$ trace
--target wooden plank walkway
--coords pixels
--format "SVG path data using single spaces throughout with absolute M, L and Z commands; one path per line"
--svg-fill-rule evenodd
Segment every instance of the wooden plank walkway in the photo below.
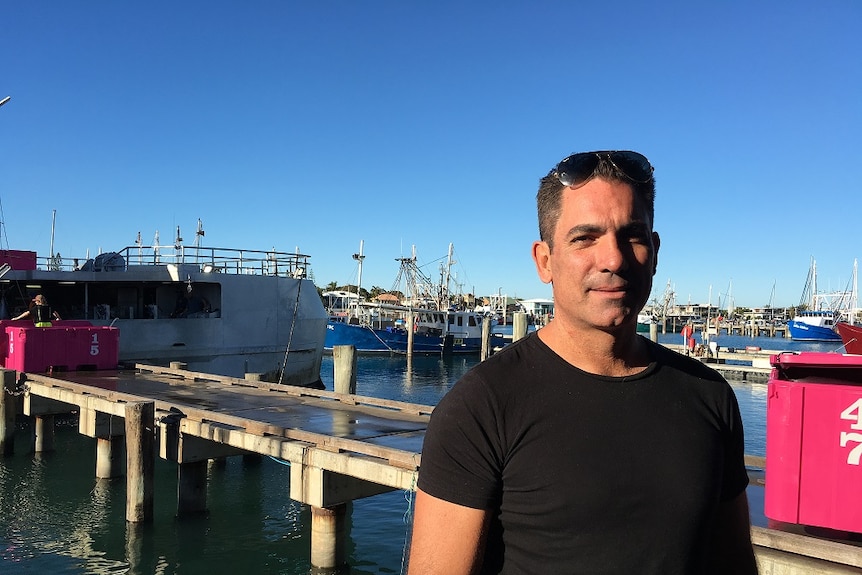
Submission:
M 325 469 L 339 462 L 332 471 L 343 471 L 348 459 L 358 458 L 370 469 L 371 463 L 395 469 L 379 476 L 376 472 L 359 473 L 360 477 L 398 489 L 411 489 L 419 466 L 422 441 L 432 407 L 421 405 L 297 387 L 138 364 L 133 371 L 59 373 L 51 377 L 31 374 L 25 376 L 29 394 L 80 407 L 88 413 L 93 410 L 122 417 L 124 404 L 147 401 L 155 402 L 157 425 L 178 424 L 181 432 L 240 449 L 301 464 L 315 458 L 317 449 L 340 458 L 326 457 Z
M 355 499 L 394 489 L 415 491 L 425 430 L 433 407 L 408 403 L 137 364 L 134 371 L 58 373 L 53 376 L 19 374 L 15 391 L 24 395 L 24 413 L 38 419 L 79 410 L 79 432 L 98 439 L 110 458 L 110 443 L 125 432 L 124 425 L 130 406 L 152 403 L 160 457 L 179 463 L 178 510 L 195 511 L 206 505 L 205 468 L 207 459 L 240 454 L 260 454 L 291 462 L 290 498 L 312 506 L 312 564 L 320 568 L 338 565 L 341 558 L 338 524 L 343 519 L 336 510 Z M 857 544 L 811 537 L 802 532 L 753 527 L 752 535 L 762 572 L 779 574 L 812 573 L 862 573 L 862 548 Z M 753 485 L 763 485 L 764 458 L 748 457 L 745 463 L 752 469 Z M 190 487 L 204 482 L 203 494 Z M 112 464 L 97 461 L 97 467 L 112 468 Z

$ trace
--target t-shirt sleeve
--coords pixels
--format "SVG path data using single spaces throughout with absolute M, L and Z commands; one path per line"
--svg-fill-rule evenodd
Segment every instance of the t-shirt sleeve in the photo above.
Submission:
M 477 375 L 470 371 L 446 394 L 433 411 L 424 440 L 417 486 L 430 495 L 456 504 L 479 509 L 488 509 L 499 501 L 501 469 L 501 459 L 497 424 L 498 418 L 485 382 Z
M 722 492 L 722 500 L 728 500 L 733 499 L 745 490 L 749 483 L 748 475 L 744 461 L 744 434 L 742 421 L 737 399 L 728 383 L 729 393 L 727 401 L 728 405 L 729 437 L 727 447 L 727 458 L 725 470 L 724 486 Z

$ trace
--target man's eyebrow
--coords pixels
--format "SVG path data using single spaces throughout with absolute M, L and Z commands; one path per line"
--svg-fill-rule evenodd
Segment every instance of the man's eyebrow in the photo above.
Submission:
M 607 227 L 597 224 L 584 223 L 576 225 L 568 230 L 566 237 L 570 237 L 585 234 L 601 234 L 607 231 Z M 648 222 L 638 220 L 631 222 L 620 228 L 619 233 L 631 234 L 634 233 L 638 234 L 651 232 Z
M 566 237 L 576 236 L 579 235 L 586 234 L 605 233 L 606 228 L 597 224 L 580 224 L 574 226 L 568 230 Z

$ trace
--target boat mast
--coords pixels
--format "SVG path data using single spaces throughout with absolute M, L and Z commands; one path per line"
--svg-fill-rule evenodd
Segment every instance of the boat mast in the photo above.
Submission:
M 441 284 L 441 300 L 438 306 L 438 309 L 443 310 L 448 309 L 451 302 L 450 299 L 449 285 L 451 280 L 451 268 L 455 262 L 453 258 L 453 243 L 450 243 L 448 249 L 447 262 L 445 267 Z
M 811 270 L 811 310 L 813 311 L 817 309 L 817 290 L 816 267 L 816 261 L 812 257 Z
M 854 326 L 858 305 L 858 284 L 857 280 L 858 274 L 858 260 L 854 258 L 853 273 L 852 288 L 850 308 L 850 314 L 849 323 Z
M 361 287 L 362 273 L 363 261 L 365 257 L 363 253 L 364 245 L 364 240 L 360 240 L 360 245 L 358 253 L 352 255 L 353 259 L 358 260 L 357 287 L 357 307 L 360 297 L 361 299 Z

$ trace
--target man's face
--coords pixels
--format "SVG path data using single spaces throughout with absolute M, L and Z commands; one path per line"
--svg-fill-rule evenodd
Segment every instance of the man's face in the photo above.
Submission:
M 589 328 L 611 331 L 619 327 L 632 325 L 649 296 L 656 267 L 659 237 L 652 231 L 646 208 L 636 197 L 629 184 L 593 179 L 579 187 L 562 189 L 561 214 L 553 235 L 553 250 L 544 242 L 536 242 L 533 247 L 533 255 L 540 278 L 544 282 L 552 282 L 556 317 L 572 328 L 582 329 Z

